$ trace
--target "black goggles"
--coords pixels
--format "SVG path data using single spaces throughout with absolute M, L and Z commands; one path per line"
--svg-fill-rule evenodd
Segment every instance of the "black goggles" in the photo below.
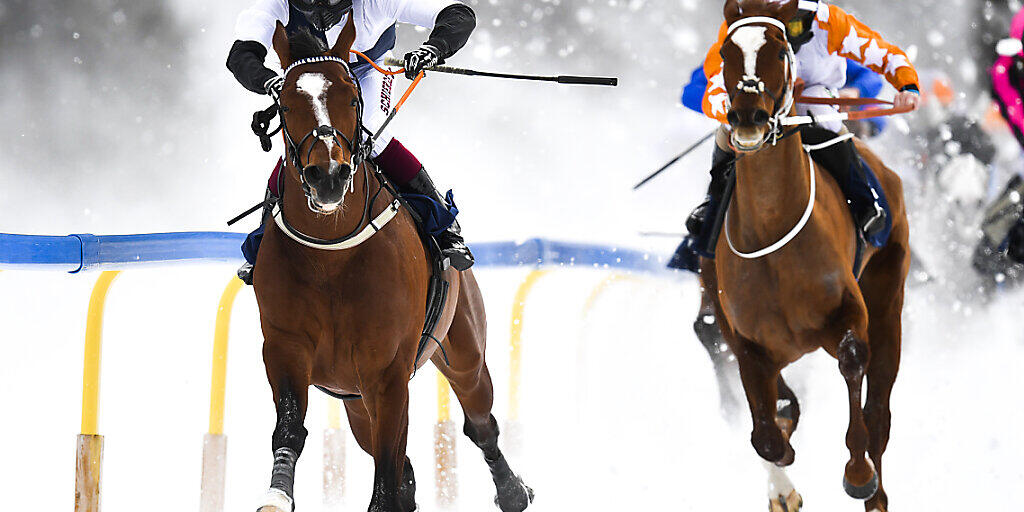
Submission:
M 343 4 L 347 7 L 351 5 L 352 0 L 292 0 L 292 4 L 299 10 L 305 13 L 312 13 L 320 10 L 337 8 Z

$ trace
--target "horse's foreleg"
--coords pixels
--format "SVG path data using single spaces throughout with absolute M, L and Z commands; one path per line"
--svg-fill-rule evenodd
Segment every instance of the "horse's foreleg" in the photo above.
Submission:
M 781 365 L 772 360 L 763 348 L 752 341 L 741 337 L 735 345 L 738 349 L 736 355 L 740 370 L 741 377 L 747 397 L 753 424 L 751 443 L 759 455 L 764 459 L 781 467 L 791 465 L 796 455 L 785 434 L 776 422 L 778 393 L 777 386 Z
M 277 420 L 272 440 L 274 459 L 270 488 L 262 500 L 259 512 L 292 512 L 294 508 L 294 479 L 296 462 L 302 451 L 308 433 L 303 424 L 306 412 L 310 379 L 311 360 L 302 350 L 294 350 L 295 345 L 282 346 L 269 341 L 264 345 L 264 356 L 268 379 L 272 387 L 277 413 Z
M 860 339 L 851 329 L 845 335 L 839 345 L 837 353 L 840 371 L 846 381 L 848 389 L 850 418 L 846 439 L 846 443 L 850 453 L 850 459 L 846 466 L 844 480 L 844 487 L 848 495 L 856 499 L 866 500 L 874 495 L 878 488 L 878 477 L 872 465 L 865 457 L 868 443 L 868 432 L 862 408 L 862 385 L 870 358 L 870 350 L 867 343 Z
M 415 500 L 410 503 L 402 499 L 400 490 L 407 460 L 405 456 L 408 425 L 408 409 L 409 403 L 408 374 L 400 370 L 400 365 L 396 365 L 377 377 L 376 382 L 369 383 L 365 382 L 361 383 L 363 398 L 370 420 L 371 454 L 374 458 L 375 466 L 373 491 L 369 508 L 369 512 L 410 512 L 415 509 Z
M 368 413 L 362 400 L 345 401 L 346 410 L 351 430 L 359 446 L 368 454 L 373 455 L 372 446 L 372 432 Z M 414 474 L 410 459 L 405 456 L 404 471 L 399 490 L 399 499 L 403 510 L 412 510 L 416 508 L 415 498 L 416 486 Z

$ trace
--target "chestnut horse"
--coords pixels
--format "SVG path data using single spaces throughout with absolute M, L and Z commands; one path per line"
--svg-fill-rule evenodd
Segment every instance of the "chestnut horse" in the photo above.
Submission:
M 414 472 L 406 453 L 409 399 L 408 380 L 429 358 L 447 378 L 465 410 L 465 433 L 483 452 L 498 491 L 495 501 L 503 512 L 521 512 L 531 503 L 532 491 L 513 473 L 498 447 L 498 427 L 491 413 L 494 392 L 484 356 L 486 328 L 483 300 L 473 272 L 444 271 L 450 287 L 447 302 L 429 348 L 419 353 L 433 260 L 420 239 L 414 221 L 364 159 L 369 142 L 362 136 L 360 91 L 347 61 L 356 34 L 351 20 L 330 52 L 301 31 L 290 40 L 279 23 L 273 42 L 285 70 L 285 85 L 279 100 L 288 154 L 281 174 L 282 198 L 266 231 L 255 267 L 254 282 L 264 336 L 263 357 L 278 416 L 272 440 L 274 459 L 271 486 L 258 509 L 262 512 L 292 512 L 295 462 L 302 451 L 307 433 L 304 423 L 310 385 L 349 399 L 345 404 L 353 436 L 376 463 L 369 511 L 408 512 L 416 509 Z
M 899 367 L 904 282 L 909 268 L 908 227 L 900 179 L 863 145 L 857 146 L 881 182 L 892 209 L 893 230 L 886 246 L 865 252 L 863 265 L 854 270 L 858 240 L 845 198 L 834 178 L 811 161 L 798 133 L 784 132 L 782 119 L 791 113 L 795 74 L 793 52 L 786 38 L 785 23 L 796 15 L 798 1 L 728 0 L 724 12 L 731 31 L 722 49 L 725 83 L 729 87 L 731 143 L 742 153 L 736 164 L 735 196 L 728 210 L 715 261 L 702 260 L 702 280 L 714 298 L 717 321 L 738 363 L 753 422 L 751 441 L 757 453 L 769 463 L 770 509 L 774 512 L 795 512 L 803 503 L 783 470 L 795 460 L 789 440 L 799 420 L 796 398 L 781 378 L 781 369 L 821 347 L 838 360 L 840 372 L 848 386 L 849 420 L 846 442 L 850 456 L 844 472 L 844 488 L 851 497 L 865 500 L 866 510 L 886 512 L 888 499 L 882 485 L 882 457 L 888 441 L 890 426 L 890 395 Z M 862 403 L 862 385 L 865 375 L 868 381 L 866 401 Z

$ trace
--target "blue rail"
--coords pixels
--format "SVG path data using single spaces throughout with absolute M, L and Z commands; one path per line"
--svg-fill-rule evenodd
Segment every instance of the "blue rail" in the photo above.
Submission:
M 242 262 L 240 246 L 246 235 L 239 233 L 215 232 L 174 233 L 100 236 L 81 234 L 62 236 L 48 236 L 0 234 L 0 270 L 39 270 L 62 271 L 73 273 L 90 270 L 116 270 L 136 267 L 185 263 L 222 262 Z M 532 239 L 523 242 L 488 242 L 471 244 L 479 265 L 492 267 L 551 266 L 602 268 L 639 272 L 665 272 L 663 258 L 635 250 L 588 244 Z

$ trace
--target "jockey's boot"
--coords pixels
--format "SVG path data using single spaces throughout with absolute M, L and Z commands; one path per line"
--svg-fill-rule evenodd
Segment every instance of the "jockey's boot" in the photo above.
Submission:
M 253 270 L 254 266 L 250 262 L 245 262 L 236 272 L 237 277 L 241 280 L 247 285 L 252 286 L 253 282 Z
M 880 203 L 877 193 L 869 183 L 867 177 L 866 163 L 861 157 L 852 140 L 847 140 L 813 152 L 814 159 L 825 168 L 837 181 L 849 204 L 855 225 L 866 238 L 873 238 L 886 228 L 887 215 Z M 815 145 L 832 140 L 839 136 L 837 133 L 815 125 L 802 128 L 801 133 L 804 144 Z
M 446 230 L 434 236 L 435 240 L 440 248 L 443 257 L 448 258 L 451 266 L 460 272 L 469 269 L 474 263 L 474 258 L 469 248 L 462 237 L 459 223 L 456 219 Z M 444 196 L 439 192 L 424 168 L 421 167 L 420 171 L 408 182 L 400 186 L 400 191 L 413 193 L 429 197 L 441 205 L 446 207 L 450 206 Z
M 725 189 L 726 175 L 729 168 L 728 162 L 735 159 L 735 153 L 722 149 L 715 144 L 712 161 L 711 180 L 705 200 L 692 211 L 685 223 L 686 228 L 690 235 L 697 237 L 702 237 L 704 227 L 708 220 L 714 218 Z
M 265 196 L 264 206 L 262 211 L 261 222 L 258 228 L 248 235 L 242 246 L 242 252 L 247 261 L 236 271 L 236 275 L 245 285 L 253 286 L 253 276 L 254 264 L 263 235 L 266 222 L 270 217 L 271 205 L 278 199 L 269 187 Z

